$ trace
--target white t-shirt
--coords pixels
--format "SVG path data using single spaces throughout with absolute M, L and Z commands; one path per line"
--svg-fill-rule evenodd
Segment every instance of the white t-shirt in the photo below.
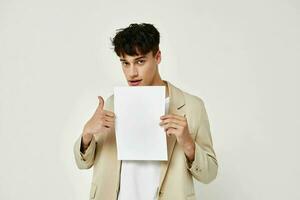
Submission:
M 118 200 L 154 200 L 156 196 L 156 191 L 158 187 L 160 178 L 160 161 L 139 161 L 123 160 L 122 163 L 121 168 L 120 189 L 118 197 Z M 166 106 L 165 113 L 167 113 L 169 106 L 169 97 L 166 98 Z

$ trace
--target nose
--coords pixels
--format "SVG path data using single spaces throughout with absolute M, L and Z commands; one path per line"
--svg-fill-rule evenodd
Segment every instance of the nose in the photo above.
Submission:
M 138 76 L 138 71 L 136 67 L 137 66 L 131 65 L 133 66 L 130 66 L 129 72 L 129 76 L 132 78 Z

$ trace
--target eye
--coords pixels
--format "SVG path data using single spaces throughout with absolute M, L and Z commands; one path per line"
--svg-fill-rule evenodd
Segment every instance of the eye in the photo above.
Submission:
M 129 64 L 126 62 L 122 62 L 122 66 L 127 66 Z
M 145 60 L 138 60 L 138 62 L 137 60 L 138 64 L 144 64 L 145 62 Z

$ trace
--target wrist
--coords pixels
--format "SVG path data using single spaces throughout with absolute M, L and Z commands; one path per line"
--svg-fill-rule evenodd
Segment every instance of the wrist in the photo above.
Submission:
M 87 132 L 83 132 L 82 137 L 82 142 L 84 147 L 90 146 L 89 145 L 92 139 L 93 135 Z
M 195 156 L 195 144 L 193 140 L 192 139 L 188 141 L 184 146 L 184 152 L 187 157 L 189 160 L 189 161 L 193 161 Z

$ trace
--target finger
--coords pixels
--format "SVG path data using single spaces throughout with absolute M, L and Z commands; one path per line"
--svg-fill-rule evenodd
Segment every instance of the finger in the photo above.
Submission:
M 104 111 L 105 115 L 109 117 L 115 117 L 115 116 L 114 112 L 109 111 L 105 110 Z
M 114 125 L 109 126 L 108 124 L 106 127 L 105 125 L 105 130 L 109 131 L 113 131 L 114 129 Z
M 105 125 L 104 128 L 106 129 L 110 129 L 110 126 Z
M 104 104 L 104 99 L 100 96 L 98 96 L 99 102 L 98 108 L 96 109 L 103 110 Z
M 171 128 L 166 131 L 167 136 L 175 135 L 176 137 L 176 132 L 177 134 L 176 129 Z
M 108 128 L 112 126 L 113 126 L 114 123 L 112 122 L 103 121 L 102 124 L 104 127 L 108 127 Z
M 162 116 L 161 115 L 160 119 L 176 119 L 181 121 L 185 121 L 187 119 L 183 116 L 178 115 L 174 114 L 170 114 Z
M 104 116 L 103 120 L 104 119 L 106 121 L 110 122 L 114 122 L 116 120 L 112 117 Z
M 160 125 L 164 125 L 170 123 L 175 123 L 181 126 L 184 126 L 185 124 L 185 122 L 177 119 L 173 119 L 169 118 L 167 119 L 165 119 L 161 121 Z
M 164 129 L 167 130 L 171 128 L 176 129 L 178 129 L 182 127 L 177 124 L 172 122 L 169 123 L 168 123 L 164 125 Z

